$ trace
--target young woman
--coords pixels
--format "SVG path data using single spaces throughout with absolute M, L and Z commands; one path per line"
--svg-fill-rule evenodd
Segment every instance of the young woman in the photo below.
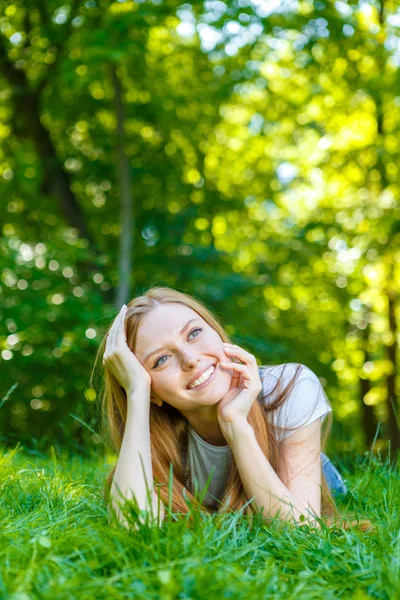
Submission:
M 251 353 L 232 343 L 217 318 L 199 301 L 188 295 L 167 287 L 154 287 L 122 308 L 100 345 L 96 362 L 101 356 L 105 372 L 103 407 L 115 449 L 119 455 L 117 464 L 108 477 L 112 506 L 121 522 L 127 524 L 123 509 L 125 500 L 134 497 L 140 510 L 148 510 L 163 520 L 168 501 L 168 485 L 171 463 L 173 468 L 172 493 L 172 508 L 175 512 L 188 513 L 187 498 L 195 502 L 194 491 L 202 491 L 211 474 L 211 481 L 202 505 L 209 512 L 232 512 L 245 506 L 244 514 L 262 514 L 267 519 L 278 517 L 298 524 L 307 523 L 319 527 L 316 518 L 338 515 L 332 494 L 347 492 L 339 473 L 323 452 L 331 428 L 332 408 L 317 377 L 307 366 L 292 363 L 260 367 Z

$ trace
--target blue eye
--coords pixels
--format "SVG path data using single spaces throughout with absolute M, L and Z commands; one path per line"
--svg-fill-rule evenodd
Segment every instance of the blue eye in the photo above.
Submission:
M 169 355 L 162 355 L 155 363 L 153 367 L 154 368 L 155 368 L 160 365 L 158 364 L 164 364 L 165 361 L 163 361 L 160 363 L 161 359 Z M 197 331 L 201 332 L 203 328 L 198 327 L 196 328 L 195 328 L 190 332 L 188 338 L 193 332 Z M 197 338 L 198 336 L 199 335 L 195 336 Z
M 159 364 L 163 364 L 164 363 L 160 362 L 163 357 L 167 355 L 162 355 L 164 356 L 160 357 L 161 358 L 157 360 L 154 366 L 155 367 L 159 366 Z
M 189 336 L 195 331 L 202 331 L 202 328 L 195 328 L 190 332 Z M 198 337 L 197 335 L 196 337 Z

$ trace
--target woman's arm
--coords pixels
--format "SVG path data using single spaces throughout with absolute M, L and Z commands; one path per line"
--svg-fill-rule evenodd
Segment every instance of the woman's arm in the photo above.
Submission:
M 136 398 L 134 402 L 128 398 L 128 409 L 127 418 L 123 440 L 111 489 L 112 506 L 116 512 L 118 519 L 123 525 L 128 526 L 119 505 L 124 502 L 123 498 L 129 499 L 135 497 L 140 510 L 151 511 L 153 516 L 158 518 L 158 497 L 154 490 L 150 438 L 149 412 L 150 408 L 147 399 Z M 160 527 L 165 514 L 164 504 L 160 501 Z M 152 502 L 150 506 L 147 498 L 146 479 L 149 487 Z
M 296 431 L 281 442 L 279 450 L 279 462 L 277 470 L 277 474 L 290 491 L 315 513 L 319 518 L 321 514 L 321 487 L 322 483 L 321 468 L 321 418 L 318 418 L 310 424 Z
M 282 457 L 289 458 L 294 456 L 293 449 L 297 440 L 301 442 L 296 446 L 295 460 L 286 472 L 282 467 L 284 460 L 280 465 L 279 472 L 283 479 L 276 473 L 260 448 L 251 425 L 247 422 L 234 425 L 224 435 L 230 446 L 248 499 L 255 497 L 254 502 L 262 510 L 262 514 L 269 519 L 279 513 L 279 517 L 288 520 L 294 520 L 298 526 L 304 523 L 319 527 L 313 516 L 320 517 L 320 462 L 316 461 L 309 466 L 310 454 L 316 454 L 320 445 L 320 419 L 317 419 L 314 423 L 292 434 L 290 444 L 285 440 L 281 445 Z M 293 477 L 293 472 L 297 465 L 301 465 L 298 471 L 305 467 L 300 475 Z M 300 521 L 300 516 L 304 515 L 304 521 Z
M 127 401 L 127 415 L 122 443 L 110 493 L 111 498 L 110 513 L 114 510 L 118 519 L 123 525 L 128 526 L 126 518 L 121 509 L 127 499 L 135 498 L 140 511 L 151 512 L 152 517 L 159 517 L 157 508 L 158 498 L 154 491 L 151 454 L 150 433 L 150 407 L 151 377 L 128 346 L 125 329 L 125 321 L 127 306 L 123 305 L 107 335 L 105 348 L 103 356 L 103 364 L 118 383 L 126 391 Z M 160 509 L 161 520 L 164 518 L 164 507 L 161 502 Z M 138 526 L 135 522 L 134 529 Z

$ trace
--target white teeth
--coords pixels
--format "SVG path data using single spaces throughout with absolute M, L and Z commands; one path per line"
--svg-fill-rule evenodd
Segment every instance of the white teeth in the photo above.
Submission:
M 200 385 L 206 381 L 207 381 L 214 371 L 214 366 L 212 366 L 206 371 L 197 379 L 191 384 L 187 387 L 190 389 L 194 388 Z

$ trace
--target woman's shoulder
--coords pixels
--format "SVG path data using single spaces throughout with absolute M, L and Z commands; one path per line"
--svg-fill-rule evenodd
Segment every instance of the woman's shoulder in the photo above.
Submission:
M 319 379 L 315 373 L 307 366 L 299 363 L 285 363 L 278 365 L 259 366 L 260 375 L 263 385 L 263 392 L 260 398 L 265 407 L 271 407 L 267 417 L 275 426 L 292 429 L 285 431 L 278 430 L 274 433 L 280 442 L 290 435 L 295 430 L 311 423 L 319 417 L 325 417 L 332 409 Z M 294 386 L 290 387 L 287 394 L 285 390 L 298 370 L 298 374 Z M 273 404 L 277 400 L 277 405 Z
M 263 389 L 265 393 L 271 392 L 279 380 L 283 388 L 286 387 L 298 371 L 296 381 L 309 378 L 319 384 L 319 380 L 317 376 L 310 368 L 303 364 L 299 363 L 283 363 L 276 365 L 263 365 L 259 366 L 260 377 L 263 385 Z

